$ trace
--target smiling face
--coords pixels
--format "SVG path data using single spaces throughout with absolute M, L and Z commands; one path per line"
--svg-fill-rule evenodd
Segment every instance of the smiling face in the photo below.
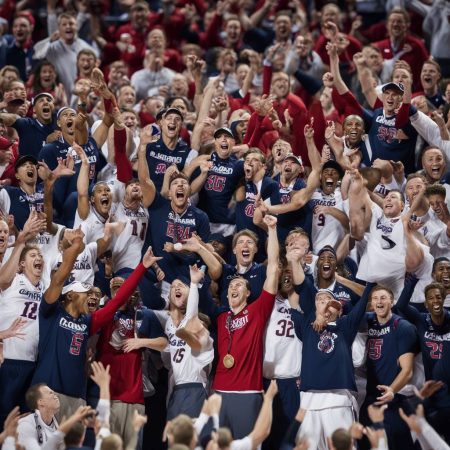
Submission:
M 445 217 L 445 212 L 442 207 L 445 202 L 445 195 L 437 194 L 430 194 L 432 195 L 427 195 L 428 200 L 431 207 L 433 211 L 439 219 L 443 221 L 444 223 Z
M 247 267 L 253 263 L 254 257 L 257 251 L 257 244 L 254 239 L 247 235 L 243 234 L 244 235 L 239 236 L 233 249 L 233 253 L 235 254 L 238 266 Z
M 76 112 L 72 109 L 68 108 L 61 112 L 58 118 L 58 125 L 62 131 L 63 135 L 72 136 L 74 135 L 75 128 L 75 124 Z
M 56 72 L 53 66 L 49 64 L 44 64 L 41 68 L 39 74 L 40 85 L 44 88 L 48 88 L 48 89 L 52 88 L 54 84 L 56 81 Z
M 59 410 L 60 404 L 59 398 L 57 394 L 51 389 L 47 386 L 43 386 L 39 388 L 40 397 L 37 401 L 37 406 L 40 411 L 44 410 L 57 412 Z
M 445 295 L 440 288 L 431 288 L 426 291 L 425 298 L 425 303 L 427 310 L 431 313 L 432 318 L 436 318 L 441 317 L 444 313 L 444 305 Z
M 46 96 L 40 96 L 36 102 L 33 108 L 37 118 L 41 123 L 48 124 L 52 123 L 52 118 L 55 107 L 54 102 L 50 97 Z
M 382 92 L 382 97 L 383 107 L 387 115 L 393 115 L 400 106 L 403 96 L 401 92 L 396 89 L 389 88 Z
M 318 276 L 321 279 L 329 281 L 331 283 L 334 279 L 337 266 L 337 261 L 335 255 L 330 251 L 323 251 L 320 255 L 317 262 Z
M 183 312 L 186 310 L 186 306 L 189 293 L 189 287 L 179 280 L 175 279 L 171 285 L 169 296 L 169 301 L 172 308 L 180 310 Z
M 74 18 L 62 17 L 59 21 L 58 29 L 60 38 L 67 44 L 72 44 L 75 40 L 77 36 L 77 32 L 76 19 Z
M 253 152 L 246 155 L 244 161 L 244 171 L 245 179 L 248 181 L 254 180 L 255 176 L 264 168 L 263 156 L 255 152 Z
M 167 114 L 162 118 L 160 123 L 162 136 L 171 139 L 178 139 L 182 126 L 182 119 L 179 114 L 173 113 L 169 113 L 171 114 Z
M 133 111 L 125 111 L 121 113 L 121 118 L 127 128 L 132 129 L 130 130 L 135 131 L 137 126 L 138 126 L 138 119 L 136 115 Z
M 428 179 L 433 182 L 438 181 L 442 178 L 446 168 L 445 161 L 441 150 L 437 148 L 430 148 L 423 153 L 422 158 L 422 165 Z
M 16 174 L 16 178 L 19 180 L 19 184 L 22 183 L 30 185 L 34 185 L 37 180 L 37 168 L 35 164 L 30 161 L 26 161 L 25 163 L 20 166 L 17 170 Z
M 190 194 L 190 186 L 187 180 L 180 178 L 175 178 L 171 183 L 169 189 L 169 197 L 171 201 L 172 205 L 179 209 L 183 209 L 187 206 Z
M 19 264 L 22 272 L 30 279 L 40 279 L 42 275 L 44 266 L 44 260 L 41 253 L 39 249 L 33 248 L 28 249 Z
M 32 32 L 33 28 L 29 21 L 23 17 L 18 17 L 13 21 L 12 33 L 14 37 L 16 42 L 20 45 L 25 44 L 31 37 Z
M 389 17 L 386 25 L 389 36 L 393 39 L 398 40 L 403 39 L 407 32 L 408 28 L 408 23 L 405 16 L 401 13 L 392 13 Z
M 104 183 L 98 183 L 94 188 L 91 197 L 91 203 L 95 209 L 101 216 L 106 217 L 108 216 L 112 205 L 112 193 L 110 188 L 108 184 Z
M 300 164 L 293 159 L 289 158 L 288 158 L 283 161 L 282 166 L 282 173 L 287 180 L 293 180 L 293 179 L 298 177 L 300 174 L 303 168 Z
M 100 289 L 97 287 L 93 286 L 89 292 L 87 294 L 87 304 L 88 312 L 91 313 L 95 312 L 98 309 L 100 301 L 102 297 L 102 293 Z
M 277 72 L 272 76 L 271 90 L 272 94 L 278 99 L 284 99 L 288 95 L 290 87 L 289 82 L 289 77 L 286 73 L 282 72 Z
M 278 41 L 285 41 L 289 39 L 291 35 L 292 31 L 292 21 L 290 17 L 286 15 L 281 15 L 276 18 L 274 23 L 275 39 Z
M 120 108 L 133 109 L 134 106 L 136 102 L 136 94 L 134 88 L 130 86 L 122 86 L 124 87 L 120 88 L 119 94 L 117 100 Z
M 438 69 L 435 64 L 425 62 L 422 67 L 421 73 L 420 77 L 422 85 L 425 90 L 431 90 L 438 86 L 437 85 L 439 81 L 441 76 Z
M 294 292 L 294 288 L 292 270 L 288 268 L 286 268 L 282 270 L 280 279 L 279 284 L 279 291 L 282 296 L 286 298 L 289 295 Z
M 344 135 L 346 139 L 349 146 L 352 147 L 358 146 L 361 142 L 363 136 L 365 132 L 364 123 L 363 119 L 356 115 L 350 115 L 344 120 L 343 127 Z
M 229 134 L 225 132 L 221 132 L 215 139 L 215 150 L 221 159 L 225 159 L 229 158 L 232 152 L 232 149 L 235 144 L 235 140 Z
M 410 82 L 408 83 L 412 83 L 412 75 L 409 71 L 404 68 L 395 68 L 392 74 L 392 81 L 396 83 L 400 83 L 404 84 Z
M 9 233 L 9 229 L 8 225 L 4 220 L 0 220 L 0 254 L 4 254 L 7 249 L 8 245 Z
M 394 218 L 398 217 L 401 213 L 404 207 L 403 201 L 399 192 L 395 191 L 390 191 L 383 200 L 383 206 L 382 204 L 384 214 L 388 218 Z
M 413 201 L 415 197 L 416 198 L 420 193 L 425 191 L 426 187 L 426 185 L 422 178 L 418 177 L 416 178 L 412 178 L 407 181 L 405 192 L 406 197 L 410 205 Z
M 432 275 L 433 279 L 437 282 L 442 283 L 447 290 L 447 291 L 450 290 L 450 261 L 446 261 L 444 260 L 435 264 L 434 271 L 433 269 Z
M 228 300 L 230 308 L 234 310 L 242 308 L 246 303 L 250 293 L 247 282 L 244 278 L 240 277 L 231 280 L 228 289 Z
M 370 303 L 372 310 L 376 313 L 378 321 L 385 322 L 391 317 L 391 309 L 393 305 L 394 300 L 390 292 L 384 289 L 380 289 L 378 290 L 372 291 L 370 298 Z
M 329 195 L 334 192 L 336 188 L 339 181 L 339 174 L 337 170 L 333 168 L 326 168 L 322 171 L 321 178 L 321 188 L 323 192 L 327 195 Z
M 274 163 L 278 164 L 282 163 L 284 159 L 287 154 L 292 152 L 292 148 L 290 144 L 287 142 L 280 139 L 274 143 L 274 144 L 272 148 L 272 158 L 273 156 Z

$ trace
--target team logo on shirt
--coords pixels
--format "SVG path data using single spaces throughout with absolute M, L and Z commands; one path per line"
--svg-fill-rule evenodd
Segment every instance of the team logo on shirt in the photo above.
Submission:
M 334 333 L 328 331 L 324 331 L 321 335 L 318 344 L 318 349 L 322 352 L 329 354 L 330 353 L 334 350 L 335 344 L 334 342 L 338 335 Z
M 234 331 L 243 327 L 248 323 L 248 314 L 247 316 L 248 311 L 246 310 L 242 312 L 245 314 L 241 317 L 235 318 L 231 320 L 230 327 L 230 331 Z M 228 332 L 228 326 L 226 321 L 225 327 Z

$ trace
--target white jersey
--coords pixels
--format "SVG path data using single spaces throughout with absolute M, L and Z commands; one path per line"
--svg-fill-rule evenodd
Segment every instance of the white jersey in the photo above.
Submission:
M 393 176 L 391 180 L 389 183 L 382 183 L 380 182 L 375 188 L 373 192 L 377 194 L 383 198 L 392 190 L 396 189 L 398 190 L 402 190 L 402 185 L 399 185 L 396 180 Z
M 413 293 L 410 300 L 411 303 L 423 303 L 425 298 L 424 294 L 424 290 L 427 285 L 433 282 L 432 275 L 432 268 L 434 260 L 433 256 L 430 253 L 430 248 L 426 245 L 419 243 L 424 253 L 424 258 L 418 269 L 413 273 L 418 280 Z
M 301 363 L 302 343 L 295 334 L 294 329 L 294 325 L 291 317 L 289 301 L 278 295 L 277 294 L 271 315 L 266 328 L 263 364 L 263 375 L 265 379 L 282 378 L 295 378 L 300 375 Z
M 90 211 L 88 217 L 84 220 L 81 219 L 78 213 L 78 210 L 76 211 L 74 223 L 74 229 L 78 228 L 81 224 L 81 229 L 85 235 L 84 242 L 87 244 L 91 242 L 95 242 L 104 236 L 104 228 L 106 219 L 99 214 L 91 204 L 90 207 Z
M 429 218 L 424 225 L 420 230 L 428 242 L 430 246 L 430 252 L 434 258 L 443 257 L 450 258 L 450 239 L 447 235 L 447 227 L 436 215 L 433 211 L 428 211 Z
M 0 298 L 0 330 L 8 329 L 12 322 L 19 317 L 25 318 L 27 322 L 20 332 L 26 333 L 23 339 L 17 338 L 9 338 L 4 340 L 3 354 L 5 359 L 10 359 L 26 361 L 36 361 L 37 355 L 39 336 L 38 317 L 40 304 L 44 290 L 44 286 L 41 281 L 35 287 L 24 274 L 17 274 L 14 278 L 10 287 L 2 291 Z
M 170 355 L 171 374 L 175 385 L 187 383 L 201 383 L 206 386 L 208 375 L 208 367 L 214 358 L 213 340 L 210 338 L 206 349 L 199 353 L 193 353 L 191 348 L 186 342 L 175 335 L 176 329 L 185 327 L 188 321 L 193 317 L 198 314 L 198 286 L 191 283 L 186 313 L 185 317 L 183 318 L 178 327 L 175 326 L 171 317 L 167 321 L 165 327 L 165 333 L 169 339 L 168 348 Z
M 311 237 L 311 241 L 314 254 L 317 254 L 319 250 L 326 245 L 331 245 L 334 249 L 344 236 L 345 232 L 340 222 L 330 215 L 326 215 L 317 212 L 317 206 L 325 206 L 334 207 L 342 211 L 344 210 L 343 206 L 343 202 L 340 189 L 337 187 L 333 194 L 327 195 L 319 188 L 314 192 L 310 202 L 312 203 L 313 207 L 312 232 Z
M 397 299 L 403 287 L 405 274 L 406 271 L 405 266 L 406 246 L 402 221 L 400 217 L 394 218 L 387 218 L 380 207 L 372 203 L 372 215 L 366 249 L 361 258 L 358 271 L 356 277 L 361 280 L 379 283 L 388 287 L 394 292 L 394 298 Z
M 80 253 L 75 261 L 73 268 L 68 278 L 67 283 L 77 281 L 93 285 L 94 281 L 97 256 L 97 242 L 92 242 L 86 245 L 82 253 Z M 63 257 L 61 252 L 59 250 L 53 257 L 49 263 L 50 271 L 56 271 L 61 264 Z
M 143 245 L 148 227 L 148 221 L 149 215 L 147 210 L 142 205 L 136 210 L 132 210 L 125 207 L 122 202 L 117 204 L 112 215 L 115 222 L 121 222 L 125 224 L 125 227 L 119 235 L 114 237 L 111 247 L 112 251 L 112 260 L 114 272 L 126 267 L 133 269 L 137 266 L 141 258 L 141 254 Z

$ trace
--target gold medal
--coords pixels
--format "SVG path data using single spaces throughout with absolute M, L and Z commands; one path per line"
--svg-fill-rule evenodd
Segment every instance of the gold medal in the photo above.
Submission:
M 234 358 L 231 354 L 227 354 L 223 359 L 223 363 L 226 368 L 229 369 L 233 367 L 235 362 L 234 359 Z

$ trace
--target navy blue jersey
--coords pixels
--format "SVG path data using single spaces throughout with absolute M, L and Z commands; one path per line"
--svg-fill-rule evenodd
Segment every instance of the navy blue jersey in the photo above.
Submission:
M 338 318 L 334 323 L 329 323 L 321 333 L 315 332 L 311 325 L 315 319 L 315 296 L 303 296 L 301 305 L 303 313 L 291 308 L 291 314 L 296 335 L 302 342 L 301 391 L 315 390 L 320 391 L 328 391 L 334 389 L 345 389 L 357 392 L 355 381 L 351 347 L 357 333 L 360 324 L 364 317 L 370 291 L 375 284 L 369 282 L 360 300 L 348 315 Z
M 238 276 L 242 277 L 249 281 L 251 292 L 247 302 L 250 303 L 257 299 L 261 294 L 266 277 L 266 265 L 260 264 L 254 262 L 244 274 L 239 275 L 236 267 L 229 264 L 224 264 L 221 277 L 219 281 L 219 287 L 221 303 L 224 306 L 228 306 L 227 292 L 230 281 Z
M 211 223 L 234 224 L 236 219 L 235 213 L 228 206 L 237 187 L 244 174 L 243 167 L 243 162 L 232 156 L 226 159 L 221 159 L 216 152 L 212 152 L 211 159 L 213 165 L 209 171 L 208 176 L 200 193 L 200 198 L 199 207 L 206 212 Z
M 146 157 L 150 176 L 156 187 L 157 192 L 160 192 L 162 187 L 165 173 L 168 167 L 175 163 L 179 171 L 183 171 L 187 159 L 191 152 L 191 150 L 187 144 L 183 141 L 179 140 L 174 150 L 170 150 L 164 143 L 162 139 L 159 139 L 158 141 L 147 144 L 146 151 Z
M 18 118 L 12 126 L 17 130 L 19 137 L 19 156 L 27 155 L 31 155 L 37 158 L 43 146 L 45 146 L 47 137 L 56 129 L 56 115 L 54 115 L 51 124 L 41 124 L 37 119 L 28 117 L 24 118 Z
M 170 283 L 179 276 L 184 276 L 189 278 L 189 266 L 198 262 L 199 258 L 196 254 L 174 253 L 176 252 L 168 253 L 163 250 L 165 242 L 175 243 L 184 241 L 191 237 L 194 232 L 205 242 L 209 242 L 210 228 L 209 221 L 206 213 L 193 206 L 189 206 L 183 214 L 179 216 L 172 210 L 170 201 L 157 194 L 155 199 L 149 209 L 149 227 L 148 229 L 145 248 L 151 245 L 155 255 L 165 258 L 157 263 L 165 273 L 165 281 Z
M 37 367 L 31 384 L 45 383 L 56 392 L 79 398 L 85 398 L 86 394 L 87 377 L 85 371 L 86 348 L 90 332 L 91 315 L 82 315 L 76 319 L 66 312 L 59 301 L 51 305 L 42 300 L 39 311 L 39 339 Z
M 166 336 L 159 320 L 153 310 L 145 308 L 139 311 L 143 320 L 137 322 L 136 325 L 138 332 L 139 336 L 151 339 L 153 339 Z
M 302 227 L 306 232 L 310 233 L 311 227 L 312 210 L 311 205 L 308 203 L 298 210 L 278 215 L 277 228 L 280 242 L 284 242 L 289 232 L 296 227 Z M 280 179 L 281 175 L 277 174 L 273 179 L 278 184 L 279 196 L 279 203 L 284 204 L 291 203 L 291 197 L 295 192 L 305 188 L 307 183 L 300 177 L 296 178 L 295 182 L 290 184 L 289 186 L 282 186 Z
M 418 280 L 415 279 L 407 281 L 396 305 L 397 310 L 410 322 L 416 327 L 421 349 L 425 375 L 426 380 L 433 379 L 433 369 L 437 362 L 443 358 L 443 344 L 450 341 L 450 312 L 446 311 L 444 321 L 442 325 L 435 324 L 431 319 L 431 313 L 421 313 L 412 305 L 408 303 L 414 291 L 415 286 Z M 445 356 L 450 359 L 450 353 Z
M 5 193 L 9 198 L 9 211 L 4 212 L 14 215 L 14 223 L 18 230 L 22 230 L 25 223 L 29 216 L 31 210 L 34 209 L 39 212 L 44 212 L 44 202 L 43 183 L 36 184 L 36 190 L 34 194 L 29 195 L 19 187 L 6 186 L 2 189 L 5 191 L 0 194 L 0 199 Z M 1 203 L 8 203 L 8 199 L 4 198 Z
M 378 108 L 371 112 L 364 110 L 363 116 L 365 121 L 372 153 L 369 161 L 373 161 L 378 158 L 388 160 L 400 161 L 404 163 L 406 175 L 413 172 L 415 163 L 415 148 L 417 137 L 417 132 L 410 123 L 402 129 L 409 139 L 397 139 L 397 133 L 399 130 L 395 127 L 396 115 L 388 117 L 384 116 L 383 108 Z M 367 160 L 367 155 L 363 155 L 363 160 Z
M 412 324 L 398 316 L 393 314 L 390 320 L 384 324 L 379 323 L 375 313 L 367 313 L 368 335 L 367 344 L 367 394 L 373 396 L 379 396 L 379 391 L 376 385 L 385 385 L 389 386 L 394 381 L 401 369 L 398 363 L 399 357 L 407 353 L 414 353 L 416 348 L 417 338 L 416 332 Z

